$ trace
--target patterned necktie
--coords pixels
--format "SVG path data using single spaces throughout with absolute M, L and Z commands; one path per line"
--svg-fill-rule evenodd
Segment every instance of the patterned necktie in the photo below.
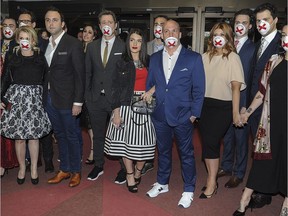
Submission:
M 264 48 L 265 40 L 264 38 L 261 38 L 261 43 L 258 50 L 257 55 L 257 61 L 258 61 L 262 54 L 263 48 Z
M 108 43 L 110 42 L 106 41 L 105 43 L 106 43 L 105 49 L 104 50 L 103 59 L 103 63 L 104 69 L 106 67 L 108 54 Z

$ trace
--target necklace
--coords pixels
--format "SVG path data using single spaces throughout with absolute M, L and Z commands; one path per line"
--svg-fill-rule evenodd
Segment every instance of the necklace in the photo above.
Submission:
M 143 65 L 140 60 L 135 60 L 133 61 L 134 63 L 135 68 L 143 68 Z

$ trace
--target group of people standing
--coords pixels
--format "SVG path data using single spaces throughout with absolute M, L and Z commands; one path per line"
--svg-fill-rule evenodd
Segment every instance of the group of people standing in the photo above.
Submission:
M 146 194 L 152 198 L 169 191 L 169 180 L 172 169 L 172 145 L 175 137 L 181 161 L 182 176 L 184 183 L 182 196 L 177 205 L 187 209 L 193 201 L 196 182 L 196 168 L 192 138 L 195 122 L 199 125 L 202 147 L 202 156 L 207 169 L 207 179 L 199 199 L 209 199 L 216 194 L 218 187 L 218 177 L 232 175 L 225 187 L 230 188 L 237 187 L 243 180 L 247 166 L 249 133 L 251 128 L 255 147 L 253 163 L 239 207 L 232 215 L 244 215 L 247 208 L 260 207 L 271 202 L 271 194 L 280 193 L 286 197 L 280 214 L 284 215 L 288 208 L 287 197 L 287 71 L 288 29 L 286 24 L 282 30 L 282 37 L 277 31 L 276 25 L 278 20 L 275 7 L 268 2 L 257 7 L 254 12 L 249 9 L 244 9 L 237 12 L 233 20 L 234 30 L 228 23 L 216 23 L 210 31 L 207 51 L 201 55 L 182 46 L 180 42 L 181 34 L 179 23 L 165 16 L 157 16 L 154 21 L 154 40 L 148 43 L 141 29 L 131 29 L 125 42 L 116 36 L 117 22 L 115 14 L 111 11 L 102 11 L 98 17 L 102 37 L 94 41 L 96 34 L 93 25 L 85 27 L 83 33 L 83 43 L 66 33 L 63 29 L 65 25 L 64 16 L 60 10 L 54 7 L 49 7 L 45 15 L 45 26 L 50 35 L 42 54 L 37 46 L 37 36 L 33 28 L 25 26 L 19 27 L 14 37 L 18 44 L 11 58 L 4 63 L 1 98 L 1 109 L 4 109 L 1 119 L 1 135 L 15 140 L 16 153 L 20 166 L 17 178 L 18 185 L 25 182 L 25 144 L 27 139 L 31 158 L 31 183 L 38 184 L 37 164 L 40 138 L 49 135 L 52 128 L 58 144 L 60 165 L 56 175 L 48 180 L 48 184 L 56 184 L 65 179 L 70 179 L 69 186 L 74 187 L 81 183 L 82 138 L 80 119 L 84 119 L 85 127 L 88 128 L 91 141 L 91 152 L 85 163 L 95 165 L 86 179 L 94 181 L 104 173 L 105 154 L 118 157 L 121 168 L 114 183 L 122 184 L 126 182 L 128 190 L 133 193 L 137 192 L 143 174 L 154 167 L 154 156 L 156 145 L 158 150 L 157 181 Z M 154 96 L 157 100 L 154 112 L 150 115 L 135 113 L 131 108 L 134 95 L 149 103 Z M 255 23 L 262 39 L 254 45 L 252 39 Z M 220 147 L 222 138 L 224 142 L 224 151 L 220 167 Z M 256 202 L 255 196 L 264 197 L 261 203 Z

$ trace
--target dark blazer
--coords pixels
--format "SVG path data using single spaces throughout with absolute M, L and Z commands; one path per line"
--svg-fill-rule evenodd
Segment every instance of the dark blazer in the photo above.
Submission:
M 121 106 L 122 105 L 131 105 L 131 100 L 133 96 L 136 76 L 136 69 L 133 61 L 132 60 L 128 60 L 128 58 L 125 54 L 117 63 L 116 75 L 113 77 L 112 90 L 112 109 L 114 109 Z M 147 61 L 149 64 L 149 57 L 147 54 Z M 148 64 L 146 67 L 148 71 Z
M 112 79 L 115 75 L 116 69 L 116 64 L 120 59 L 125 50 L 125 43 L 120 39 L 116 37 L 110 54 L 105 69 L 102 63 L 101 52 L 101 43 L 102 37 L 88 44 L 85 58 L 86 72 L 86 81 L 85 98 L 87 102 L 96 102 L 100 95 L 101 90 L 104 89 L 106 96 L 107 100 L 112 104 L 112 91 L 111 93 L 112 85 Z
M 250 75 L 253 58 L 255 50 L 255 45 L 252 40 L 248 39 L 246 41 L 241 48 L 239 54 L 243 68 L 244 74 L 245 83 L 248 84 L 250 81 Z M 247 97 L 247 89 L 244 89 L 244 90 L 240 92 L 240 108 L 242 107 L 246 107 Z
M 54 53 L 47 75 L 47 80 L 50 84 L 50 93 L 53 105 L 58 109 L 71 109 L 74 102 L 83 103 L 84 101 L 85 79 L 85 75 L 84 54 L 81 42 L 75 38 L 65 33 L 61 39 Z M 45 88 L 47 91 L 48 87 L 46 82 Z
M 180 54 L 173 70 L 168 85 L 166 81 L 163 68 L 163 52 L 161 51 L 154 53 L 150 58 L 150 64 L 146 88 L 148 90 L 155 85 L 156 89 L 155 93 L 156 99 L 156 107 L 152 115 L 152 117 L 159 121 L 166 121 L 171 126 L 176 126 L 188 121 L 191 116 L 200 117 L 205 91 L 205 74 L 201 55 L 182 47 Z
M 257 62 L 257 53 L 259 48 L 261 44 L 261 40 L 258 41 L 256 45 L 256 49 L 253 58 L 252 64 L 250 81 L 247 87 L 247 91 L 250 93 L 248 99 L 248 104 L 250 104 L 254 98 L 254 97 L 259 89 L 259 81 L 264 70 L 265 65 L 273 54 L 278 54 L 280 45 L 281 35 L 278 31 L 274 38 L 269 44 Z M 262 106 L 261 106 L 256 110 L 262 110 Z

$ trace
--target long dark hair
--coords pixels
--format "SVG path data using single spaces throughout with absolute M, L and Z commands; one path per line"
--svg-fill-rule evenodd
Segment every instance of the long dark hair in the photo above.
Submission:
M 126 40 L 126 55 L 125 55 L 128 59 L 133 61 L 133 58 L 130 49 L 130 36 L 135 33 L 136 34 L 141 36 L 142 38 L 141 49 L 139 53 L 139 59 L 145 68 L 146 67 L 148 66 L 147 55 L 147 48 L 146 43 L 147 45 L 146 39 L 142 30 L 137 28 L 132 28 L 129 32 L 129 34 Z

